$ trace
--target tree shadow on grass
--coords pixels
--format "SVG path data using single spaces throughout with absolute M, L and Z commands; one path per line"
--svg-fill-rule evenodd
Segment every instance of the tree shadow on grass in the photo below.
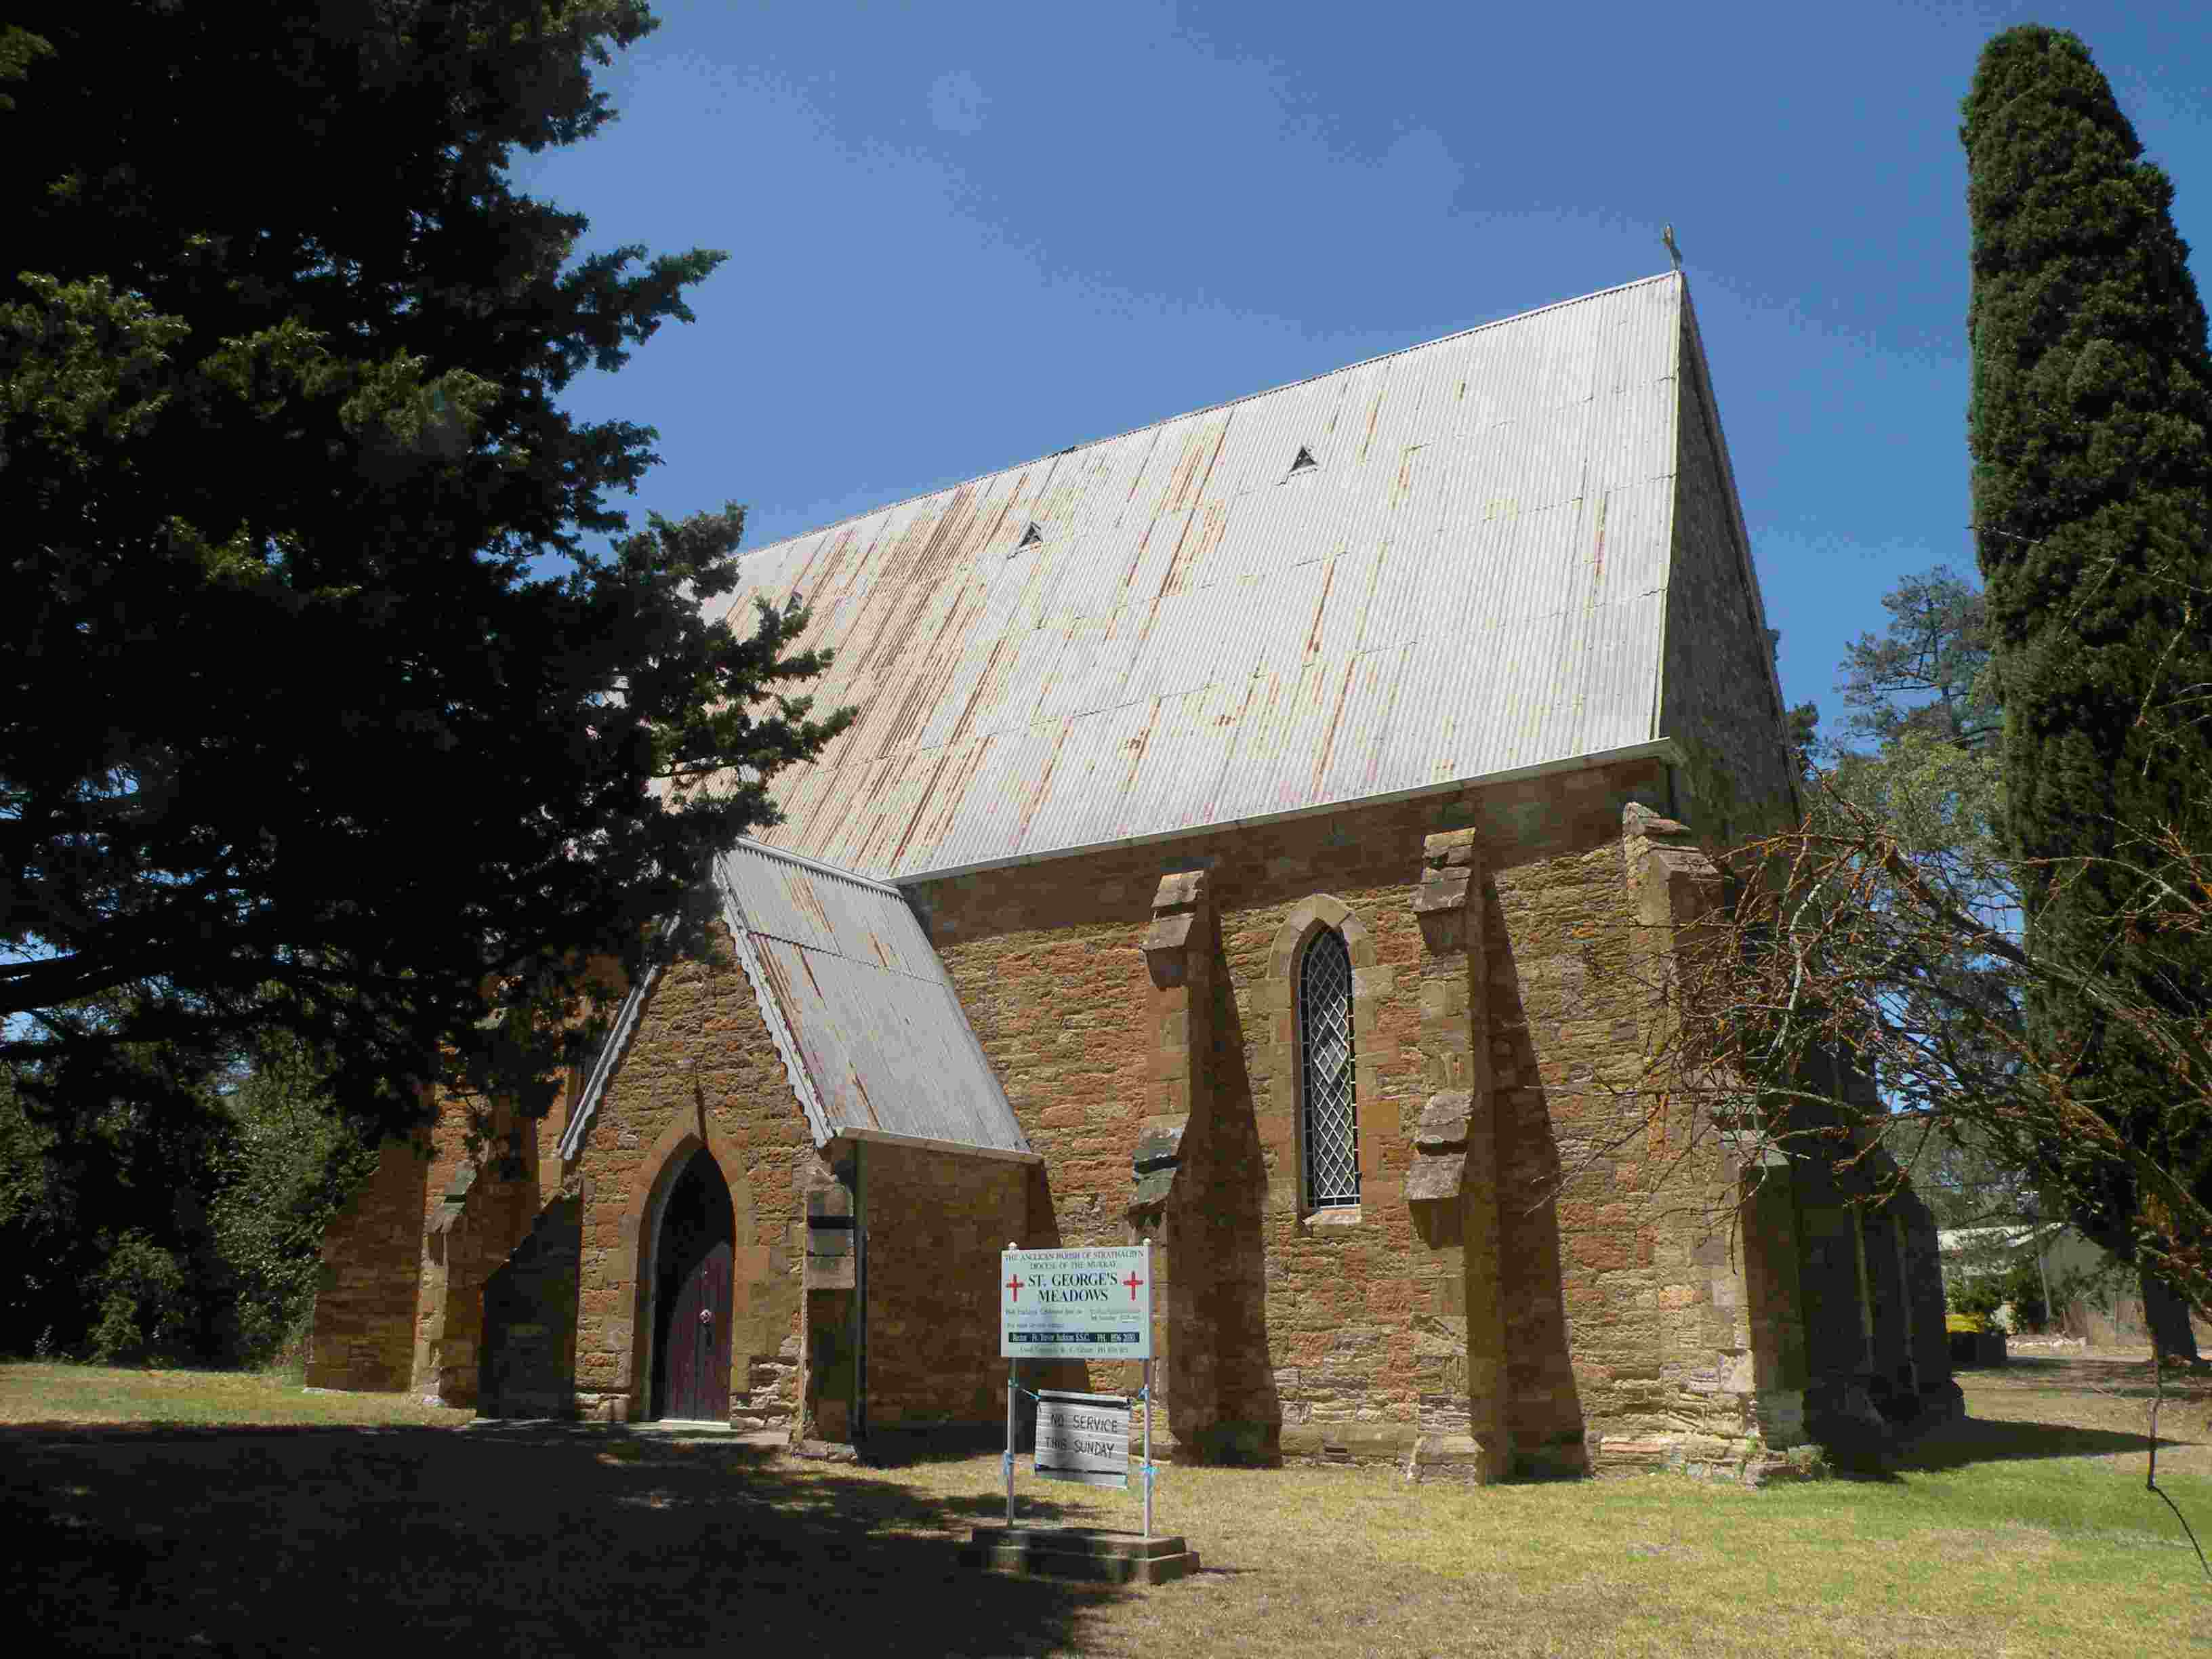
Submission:
M 102 1437 L 6 1434 L 0 1515 L 18 1543 L 0 1569 L 11 1619 L 72 1653 L 338 1655 L 404 1644 L 410 1654 L 668 1654 L 790 1643 L 797 1652 L 866 1649 L 887 1655 L 1010 1654 L 1080 1646 L 1084 1612 L 1134 1592 L 1106 1586 L 985 1576 L 959 1568 L 954 1557 L 969 1522 L 999 1518 L 1004 1498 L 989 1486 L 940 1498 L 860 1471 L 763 1457 L 756 1448 L 581 1437 L 483 1437 L 434 1430 L 307 1430 Z M 1048 1523 L 1066 1514 L 1062 1506 L 1024 1493 L 1024 1515 Z
M 984 1455 L 996 1457 L 1004 1450 L 1005 1431 L 1001 1425 L 981 1430 L 946 1431 L 872 1431 L 860 1449 L 860 1462 L 872 1468 L 896 1469 L 964 1461 Z M 1019 1434 L 1018 1444 L 1024 1453 L 1034 1449 L 1032 1430 Z
M 1987 1462 L 2121 1455 L 2149 1451 L 2152 1443 L 2148 1435 L 2062 1424 L 1957 1417 L 1928 1428 L 1894 1446 L 1831 1450 L 1832 1467 L 1838 1479 L 1889 1482 L 1906 1473 L 1938 1473 Z M 2157 1443 L 2162 1448 L 2193 1443 L 2161 1434 Z
M 2148 1451 L 2152 1443 L 2148 1435 L 2060 1424 L 1966 1418 L 1952 1420 L 1907 1443 L 1897 1461 L 1898 1468 L 1919 1471 L 1948 1470 L 1984 1462 L 2083 1456 L 2103 1456 Z M 2158 1443 L 2163 1447 L 2181 1443 L 2161 1434 Z
M 1963 1370 L 1958 1374 L 1963 1381 L 2001 1390 L 2051 1389 L 2074 1392 L 2086 1389 L 2110 1397 L 2145 1402 L 2161 1392 L 2168 1405 L 2184 1407 L 2212 1401 L 2212 1367 L 2180 1365 L 2170 1361 L 2162 1387 L 2148 1358 L 2140 1361 L 2014 1353 L 2000 1366 Z

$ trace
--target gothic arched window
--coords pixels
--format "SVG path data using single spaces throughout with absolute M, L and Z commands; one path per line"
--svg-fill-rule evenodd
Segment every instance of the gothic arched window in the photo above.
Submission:
M 1309 1209 L 1356 1206 L 1359 1201 L 1352 967 L 1345 939 L 1336 929 L 1324 927 L 1313 936 L 1302 954 L 1297 976 L 1298 1039 L 1303 1079 L 1302 1103 L 1305 1197 Z

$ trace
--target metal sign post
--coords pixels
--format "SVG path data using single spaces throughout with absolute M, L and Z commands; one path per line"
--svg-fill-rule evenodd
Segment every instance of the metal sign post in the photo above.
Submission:
M 1018 1366 L 1020 1358 L 1142 1362 L 1146 1408 L 1144 1462 L 1146 1537 L 1152 1537 L 1151 1389 L 1152 1373 L 1152 1249 L 1148 1241 L 1141 1245 L 1022 1250 L 1010 1243 L 1001 1258 L 1000 1298 L 1000 1354 L 1009 1360 L 1006 1446 L 1004 1459 L 1009 1528 L 1014 1524 L 1013 1474 L 1017 1427 Z M 1127 1471 L 1127 1397 L 1118 1397 L 1121 1438 L 1121 1467 Z M 1103 1419 L 1087 1438 L 1106 1431 Z M 1076 1478 L 1068 1473 L 1053 1473 L 1048 1478 Z
M 977 1526 L 963 1563 L 988 1571 L 1044 1571 L 1103 1582 L 1164 1583 L 1196 1571 L 1200 1561 L 1181 1536 L 1163 1537 L 1156 1529 L 1152 1434 L 1155 1373 L 1152 1316 L 1154 1253 L 1149 1241 L 1139 1245 L 1027 1250 L 1009 1244 L 1000 1261 L 1000 1355 L 1009 1361 L 1006 1447 L 1002 1462 L 1006 1502 L 1006 1526 Z M 1016 1528 L 1014 1488 L 1019 1360 L 1024 1358 L 1138 1362 L 1141 1364 L 1143 1535 L 1076 1528 Z M 1042 1388 L 1030 1395 L 1037 1403 L 1035 1472 L 1038 1478 L 1127 1489 L 1130 1472 L 1135 1398 Z
M 1010 1530 L 1015 1522 L 1014 1475 L 1016 1437 L 1016 1408 L 1018 1360 L 1010 1355 L 1006 1405 L 1006 1444 L 1002 1461 L 1006 1505 L 1006 1524 Z M 1018 1248 L 1010 1240 L 1006 1249 L 1011 1255 Z
M 1148 1541 L 1153 1534 L 1153 1498 L 1154 1473 L 1152 1453 L 1152 1431 L 1154 1406 L 1153 1382 L 1153 1364 L 1148 1340 L 1143 1365 L 1145 1413 L 1143 1448 L 1144 1511 L 1143 1535 Z M 1153 1278 L 1152 1242 L 1147 1240 L 1145 1245 L 1146 1260 L 1145 1278 L 1149 1281 Z

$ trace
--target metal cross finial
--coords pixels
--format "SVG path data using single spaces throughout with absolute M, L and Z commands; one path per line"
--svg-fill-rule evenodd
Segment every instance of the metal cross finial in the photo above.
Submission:
M 1681 256 L 1675 241 L 1671 223 L 1662 226 L 1662 238 L 1672 260 L 1674 270 L 1680 271 L 1682 264 Z

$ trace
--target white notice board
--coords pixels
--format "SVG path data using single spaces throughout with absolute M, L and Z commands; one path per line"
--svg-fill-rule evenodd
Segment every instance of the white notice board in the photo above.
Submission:
M 1127 1487 L 1131 1407 L 1125 1395 L 1039 1390 L 1034 1462 L 1035 1471 L 1039 1477 L 1124 1489 Z
M 1152 1359 L 1152 1290 L 1148 1247 L 1142 1245 L 1071 1249 L 1002 1251 L 1000 1279 L 1001 1357 L 1011 1358 L 1076 1358 L 1109 1360 Z

